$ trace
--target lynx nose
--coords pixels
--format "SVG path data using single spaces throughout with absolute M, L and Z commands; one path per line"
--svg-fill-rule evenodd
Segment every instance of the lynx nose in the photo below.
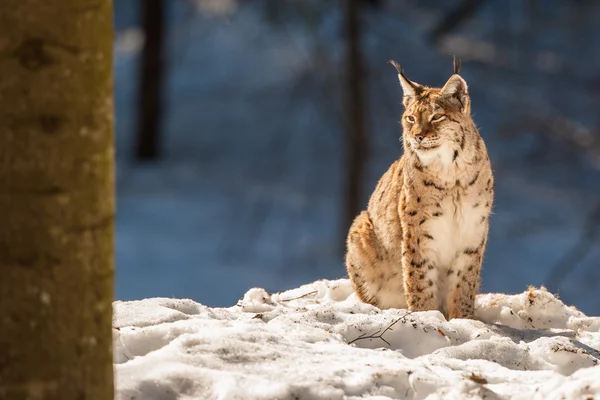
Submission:
M 420 133 L 415 135 L 415 138 L 419 143 L 422 142 L 423 139 L 427 136 L 426 133 Z

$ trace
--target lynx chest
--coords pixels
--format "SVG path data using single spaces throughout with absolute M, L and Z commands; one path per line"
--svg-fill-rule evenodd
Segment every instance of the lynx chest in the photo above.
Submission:
M 489 214 L 489 208 L 485 205 L 489 203 L 488 193 L 480 195 L 475 191 L 467 191 L 459 187 L 457 187 L 448 191 L 446 195 L 429 211 L 430 217 L 424 225 L 424 229 L 432 237 L 427 244 L 429 256 L 435 260 L 440 267 L 448 268 L 458 255 L 462 254 L 465 249 L 476 248 L 480 245 L 486 233 Z

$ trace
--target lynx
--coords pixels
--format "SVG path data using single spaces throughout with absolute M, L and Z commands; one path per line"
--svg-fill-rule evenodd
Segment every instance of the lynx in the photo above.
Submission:
M 402 138 L 404 153 L 383 175 L 370 198 L 367 209 L 354 220 L 347 238 L 346 268 L 358 297 L 363 301 L 382 308 L 408 308 L 412 311 L 439 310 L 447 318 L 473 318 L 475 297 L 479 287 L 481 266 L 488 235 L 489 221 L 493 200 L 494 183 L 490 161 L 484 142 L 470 114 L 471 104 L 466 81 L 459 75 L 460 63 L 454 60 L 454 73 L 442 88 L 430 88 L 407 79 L 398 63 L 390 61 L 398 71 L 398 76 L 403 92 Z

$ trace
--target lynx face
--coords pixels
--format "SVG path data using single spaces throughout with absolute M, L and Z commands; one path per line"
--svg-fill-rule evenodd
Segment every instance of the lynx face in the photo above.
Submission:
M 439 101 L 439 95 L 432 94 L 426 98 L 412 101 L 405 110 L 402 123 L 403 127 L 403 135 L 414 151 L 430 151 L 438 148 L 447 140 L 451 138 L 452 126 L 452 121 L 448 117 L 453 110 L 446 110 Z
M 444 147 L 443 145 L 455 138 L 457 132 L 466 119 L 470 119 L 470 100 L 467 90 L 467 85 L 463 78 L 458 75 L 458 68 L 455 64 L 455 72 L 446 83 L 443 88 L 430 88 L 409 80 L 404 75 L 399 65 L 393 63 L 398 70 L 398 77 L 404 93 L 403 102 L 405 109 L 402 120 L 404 143 L 419 154 L 428 153 Z

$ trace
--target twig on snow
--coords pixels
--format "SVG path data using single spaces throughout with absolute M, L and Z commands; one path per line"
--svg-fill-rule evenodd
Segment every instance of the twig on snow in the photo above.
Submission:
M 309 292 L 297 297 L 288 299 L 280 299 L 280 302 L 285 302 L 300 299 L 308 296 L 313 294 L 317 294 L 319 292 L 316 290 L 312 290 L 314 291 Z
M 367 333 L 363 333 L 358 337 L 347 343 L 352 344 L 359 340 L 368 339 L 380 339 L 385 342 L 390 347 L 390 343 L 383 338 L 383 336 L 387 331 L 392 330 L 392 327 L 399 322 L 404 319 L 409 315 L 414 312 L 410 311 L 395 320 L 382 331 L 381 328 L 377 331 L 370 335 L 367 335 Z

